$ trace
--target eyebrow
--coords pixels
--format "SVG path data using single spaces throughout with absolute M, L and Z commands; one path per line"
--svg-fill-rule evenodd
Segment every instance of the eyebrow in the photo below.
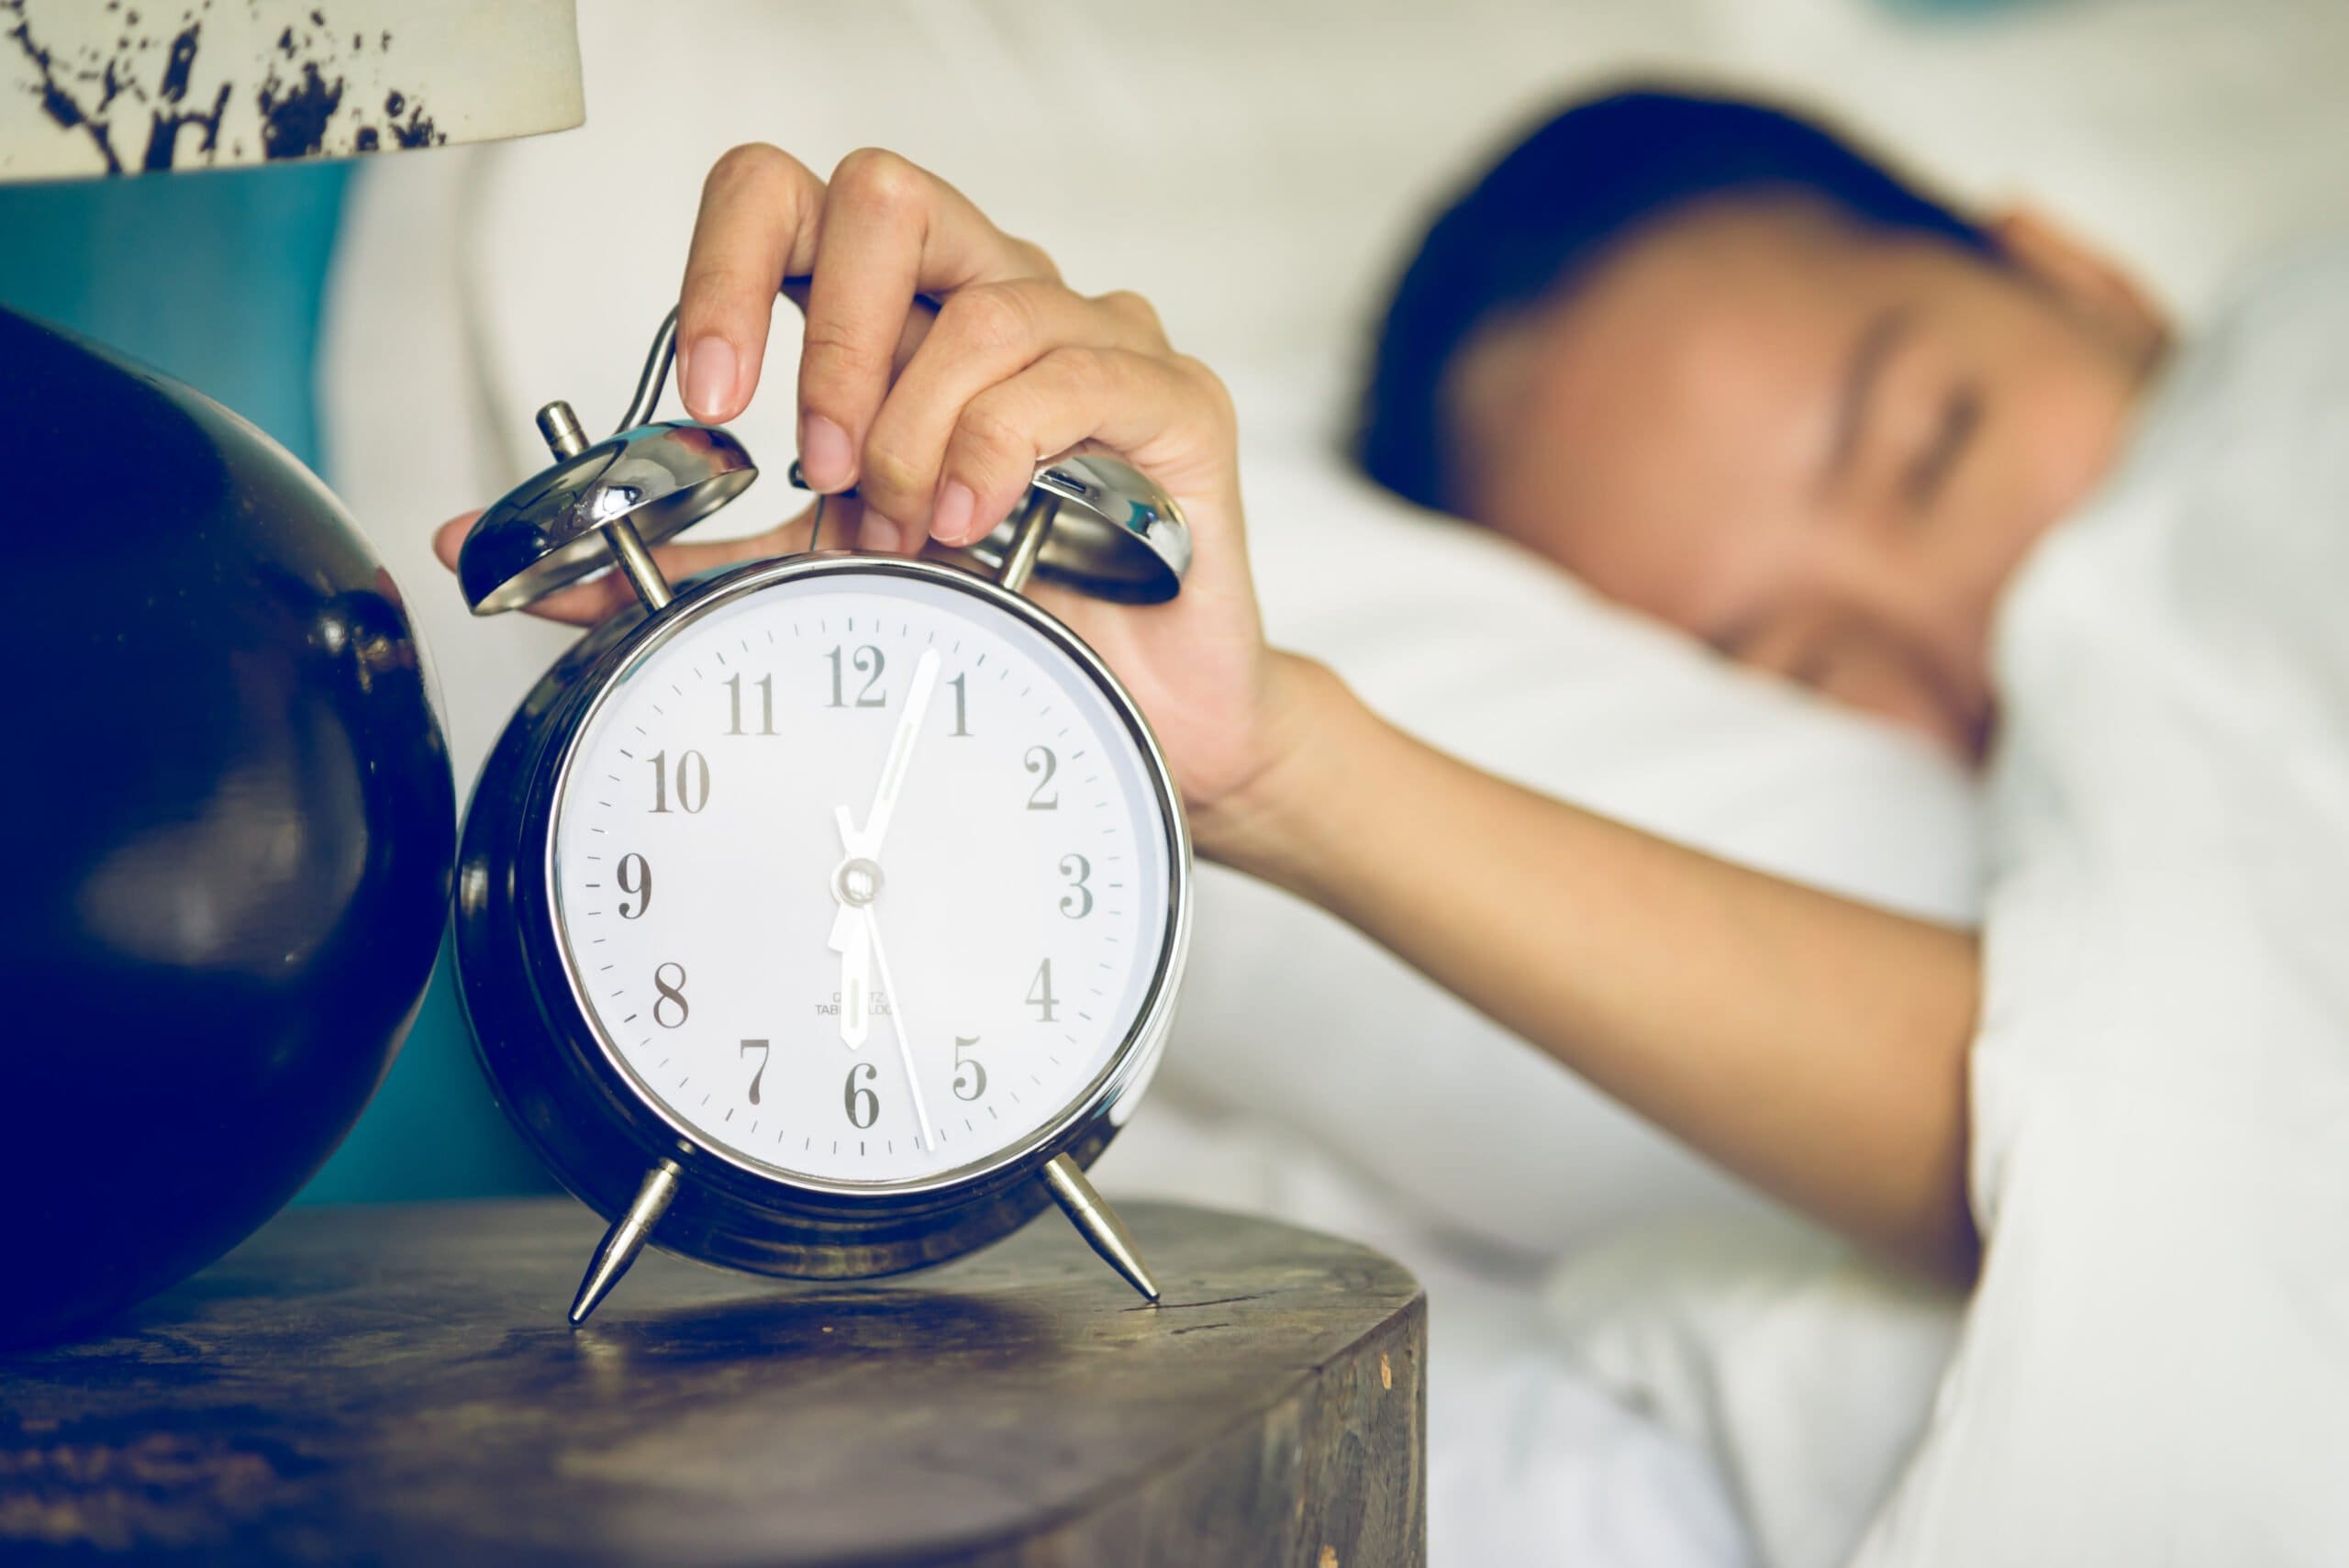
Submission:
M 1845 365 L 1837 405 L 1834 434 L 1821 473 L 1821 488 L 1828 488 L 1840 479 L 1850 464 L 1875 387 L 1891 353 L 1913 326 L 1914 317 L 1905 306 L 1889 306 L 1872 318 L 1857 339 Z

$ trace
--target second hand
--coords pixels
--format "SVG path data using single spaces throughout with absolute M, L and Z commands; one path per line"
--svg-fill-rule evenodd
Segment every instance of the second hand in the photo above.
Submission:
M 863 932 L 883 991 L 891 1002 L 891 1023 L 917 1117 L 917 1145 L 925 1151 L 929 1151 L 927 1110 L 920 1091 L 907 1029 L 903 1020 L 902 995 L 894 982 L 879 936 L 876 918 L 871 906 L 859 906 Z

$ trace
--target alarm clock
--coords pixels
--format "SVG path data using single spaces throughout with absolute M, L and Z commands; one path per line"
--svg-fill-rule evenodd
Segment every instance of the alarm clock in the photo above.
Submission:
M 726 428 L 652 418 L 674 355 L 673 311 L 617 433 L 590 444 L 567 404 L 548 404 L 538 421 L 556 462 L 484 512 L 463 542 L 459 583 L 474 614 L 503 613 L 604 570 L 621 573 L 640 601 L 583 637 L 529 694 L 486 759 L 463 820 L 453 921 L 457 969 L 481 1063 L 504 1111 L 559 1181 L 610 1223 L 569 1314 L 583 1323 L 647 1243 L 707 1263 L 797 1279 L 871 1277 L 937 1263 L 998 1239 L 1056 1203 L 1095 1250 L 1150 1301 L 1159 1293 L 1127 1229 L 1084 1174 L 1139 1102 L 1164 1045 L 1188 943 L 1191 856 L 1180 797 L 1143 714 L 1098 655 L 1022 592 L 1033 577 L 1130 603 L 1172 598 L 1190 561 L 1190 535 L 1174 502 L 1129 464 L 1090 454 L 1043 465 L 1015 517 L 971 550 L 918 560 L 818 550 L 732 566 L 673 586 L 648 551 L 740 495 L 758 471 Z

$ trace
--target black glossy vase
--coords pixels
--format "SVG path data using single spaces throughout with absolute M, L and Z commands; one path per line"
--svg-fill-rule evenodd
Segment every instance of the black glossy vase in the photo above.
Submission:
M 455 806 L 447 750 L 410 619 L 390 578 L 326 487 L 256 428 L 199 394 L 60 330 L 0 313 L 0 1144 L 9 1174 L 0 1301 L 0 1344 L 53 1336 L 94 1322 L 211 1262 L 279 1209 L 333 1150 L 367 1104 L 413 1018 L 435 956 L 450 893 Z

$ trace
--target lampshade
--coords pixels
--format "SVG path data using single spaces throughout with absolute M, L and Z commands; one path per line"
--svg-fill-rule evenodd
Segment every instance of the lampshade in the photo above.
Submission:
M 573 0 L 0 0 L 0 181 L 33 181 L 250 164 L 489 140 L 572 128 L 584 118 Z

